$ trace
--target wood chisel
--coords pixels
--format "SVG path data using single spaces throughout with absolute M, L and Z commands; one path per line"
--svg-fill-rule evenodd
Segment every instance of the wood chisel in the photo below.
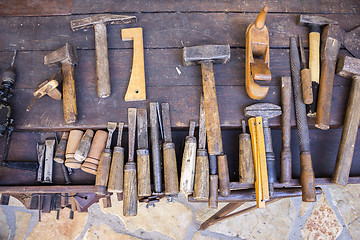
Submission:
M 80 130 L 71 130 L 69 136 L 67 143 L 65 155 L 66 159 L 65 164 L 66 167 L 77 169 L 81 167 L 81 162 L 77 161 L 74 157 L 75 152 L 79 144 L 84 132 Z
M 124 149 L 121 145 L 121 141 L 122 137 L 124 123 L 120 122 L 118 126 L 118 132 L 117 145 L 114 147 L 112 159 L 110 171 L 108 186 L 108 191 L 111 192 L 118 193 L 122 193 L 123 191 L 123 180 L 124 158 Z
M 246 131 L 246 125 L 245 120 L 242 120 L 242 128 L 243 132 L 239 135 L 239 181 L 240 183 L 253 184 L 255 179 L 254 161 L 253 156 L 251 144 L 251 139 L 250 135 Z
M 45 140 L 45 152 L 44 171 L 44 178 L 43 183 L 52 183 L 53 171 L 53 159 L 54 155 L 55 139 L 53 138 L 49 138 Z
M 45 151 L 45 143 L 37 143 L 37 154 L 38 162 L 39 166 L 37 172 L 37 176 L 36 181 L 38 182 L 42 182 L 43 178 L 44 163 Z

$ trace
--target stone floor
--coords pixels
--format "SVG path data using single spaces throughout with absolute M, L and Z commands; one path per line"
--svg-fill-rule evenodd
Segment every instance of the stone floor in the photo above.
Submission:
M 184 197 L 179 197 L 170 202 L 166 199 L 162 199 L 155 207 L 146 208 L 146 204 L 140 204 L 137 217 L 122 217 L 122 203 L 112 198 L 112 208 L 103 208 L 101 204 L 95 204 L 90 207 L 88 213 L 76 213 L 73 220 L 68 219 L 69 209 L 61 210 L 60 219 L 56 221 L 56 212 L 42 215 L 41 222 L 38 222 L 38 212 L 25 209 L 16 199 L 11 198 L 9 206 L 0 206 L 0 239 L 49 239 L 53 240 L 60 239 L 126 239 L 192 239 L 196 240 L 209 239 L 314 239 L 360 239 L 360 185 L 348 185 L 347 187 L 333 186 L 323 186 L 323 192 L 316 203 L 302 203 L 301 198 L 285 199 L 276 202 L 263 209 L 258 209 L 252 212 L 216 224 L 203 231 L 199 231 L 200 224 L 217 211 L 208 208 L 206 203 L 188 203 Z M 246 203 L 241 208 L 250 206 L 254 203 Z M 219 204 L 220 208 L 227 204 Z

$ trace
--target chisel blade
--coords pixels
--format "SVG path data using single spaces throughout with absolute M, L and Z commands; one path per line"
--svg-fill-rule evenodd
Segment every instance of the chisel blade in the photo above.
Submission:
M 137 112 L 137 133 L 138 149 L 148 149 L 148 133 L 147 110 L 145 109 L 138 109 Z
M 203 94 L 201 94 L 200 105 L 200 110 L 199 127 L 199 149 L 205 149 L 206 145 L 206 126 L 205 113 L 204 98 Z

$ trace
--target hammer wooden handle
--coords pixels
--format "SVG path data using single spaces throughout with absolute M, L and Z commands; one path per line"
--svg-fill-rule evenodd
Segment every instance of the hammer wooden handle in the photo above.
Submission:
M 307 105 L 307 116 L 310 117 L 316 117 L 316 110 L 318 94 L 319 81 L 320 77 L 320 32 L 310 32 L 309 37 L 309 67 L 311 75 L 312 84 L 313 96 L 313 103 L 309 105 Z
M 74 66 L 67 62 L 63 62 L 62 64 L 63 84 L 63 105 L 64 119 L 66 124 L 75 123 L 77 120 L 77 115 L 76 94 L 75 87 L 74 70 Z
M 301 80 L 303 100 L 305 104 L 312 104 L 313 102 L 313 93 L 311 77 L 310 69 L 305 68 L 307 69 L 301 69 Z

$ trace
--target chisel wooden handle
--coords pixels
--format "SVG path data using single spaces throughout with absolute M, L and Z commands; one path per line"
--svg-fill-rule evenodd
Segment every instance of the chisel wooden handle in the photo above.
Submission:
M 218 157 L 217 155 L 218 164 L 218 168 L 219 186 L 219 194 L 224 197 L 229 196 L 230 194 L 230 182 L 229 177 L 228 164 L 226 155 L 219 155 Z
M 136 216 L 137 214 L 137 200 L 138 202 L 137 189 L 136 168 L 136 164 L 133 162 L 127 162 L 124 169 L 124 184 L 123 205 L 123 215 L 126 216 Z
M 137 152 L 137 164 L 138 184 L 138 195 L 139 197 L 143 197 L 150 196 L 151 194 L 150 170 L 150 163 L 149 150 L 147 149 L 138 149 Z
M 177 169 L 176 158 L 175 148 L 175 144 L 171 142 L 172 143 L 164 143 L 163 145 L 163 149 L 164 171 L 165 193 L 167 195 L 175 195 L 179 193 L 179 185 Z
M 111 150 L 109 149 L 104 149 L 100 157 L 100 160 L 96 175 L 95 189 L 95 193 L 101 195 L 105 195 L 107 191 L 107 187 L 109 174 L 111 161 Z
M 69 136 L 66 149 L 65 158 L 66 156 L 65 166 L 67 167 L 76 169 L 81 167 L 81 162 L 77 161 L 74 157 L 75 152 L 79 144 L 84 132 L 80 130 L 71 130 Z
M 112 159 L 111 164 L 109 179 L 108 186 L 108 191 L 111 192 L 118 193 L 122 193 L 123 191 L 123 181 L 124 157 L 124 148 L 122 147 L 117 146 L 115 147 L 114 147 Z
M 251 143 L 250 134 L 246 133 L 241 133 L 239 136 L 239 182 L 242 183 L 253 184 L 255 180 L 254 160 L 253 157 Z
M 312 153 L 304 151 L 300 153 L 301 180 L 302 192 L 302 200 L 305 202 L 312 202 L 316 201 L 315 188 L 315 179 L 312 165 L 311 154 Z
M 84 161 L 87 156 L 90 149 L 91 141 L 93 137 L 94 133 L 94 131 L 90 129 L 87 129 L 82 137 L 78 146 L 75 152 L 74 157 L 77 161 L 82 162 Z
M 77 120 L 77 115 L 76 94 L 75 87 L 74 70 L 74 66 L 67 62 L 62 62 L 63 85 L 63 105 L 64 119 L 66 124 L 75 123 Z
M 194 190 L 193 195 L 194 199 L 201 200 L 207 200 L 209 197 L 209 163 L 207 151 L 204 149 L 198 149 L 197 151 L 196 164 L 195 173 Z
M 69 132 L 64 132 L 62 135 L 61 139 L 57 147 L 56 153 L 55 154 L 54 161 L 58 162 L 59 163 L 64 163 L 65 159 L 65 155 L 66 147 L 69 136 Z
M 185 145 L 183 155 L 181 172 L 180 185 L 180 191 L 186 194 L 189 194 L 193 192 L 194 186 L 195 169 L 196 155 L 196 138 L 192 136 L 187 136 L 185 141 Z

